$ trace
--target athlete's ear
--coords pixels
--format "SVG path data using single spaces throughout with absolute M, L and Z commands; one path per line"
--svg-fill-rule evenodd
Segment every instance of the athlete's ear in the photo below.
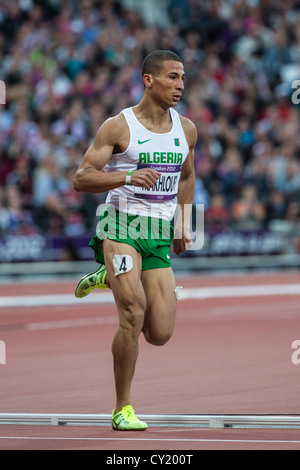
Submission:
M 150 74 L 144 74 L 143 78 L 144 86 L 147 88 L 152 88 L 152 75 Z

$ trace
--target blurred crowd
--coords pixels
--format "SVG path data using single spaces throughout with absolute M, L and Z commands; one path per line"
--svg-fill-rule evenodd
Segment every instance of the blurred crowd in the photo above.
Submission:
M 141 64 L 145 55 L 155 49 L 171 49 L 182 57 L 186 71 L 186 90 L 177 111 L 194 121 L 200 134 L 196 150 L 196 187 L 195 204 L 205 204 L 207 231 L 216 232 L 229 228 L 240 230 L 261 230 L 278 225 L 292 229 L 300 224 L 300 142 L 299 107 L 292 101 L 292 83 L 300 77 L 300 0 L 111 0 L 39 0 L 0 0 L 0 79 L 6 84 L 6 105 L 0 105 L 0 235 L 41 233 L 52 236 L 63 235 L 72 236 L 95 233 L 96 207 L 103 201 L 103 195 L 78 194 L 73 189 L 72 178 L 98 129 L 105 119 L 138 102 L 142 95 Z

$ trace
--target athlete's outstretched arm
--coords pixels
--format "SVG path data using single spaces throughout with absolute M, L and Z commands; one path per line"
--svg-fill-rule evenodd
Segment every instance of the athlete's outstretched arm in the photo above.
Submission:
M 96 193 L 103 193 L 125 185 L 126 181 L 127 171 L 116 171 L 111 173 L 103 171 L 104 167 L 110 160 L 113 153 L 120 153 L 120 149 L 127 147 L 129 140 L 127 134 L 129 131 L 123 115 L 119 115 L 109 119 L 99 128 L 94 141 L 87 151 L 82 162 L 75 175 L 73 184 L 75 190 L 79 192 Z M 132 185 L 149 189 L 155 185 L 160 175 L 158 172 L 150 169 L 143 169 L 134 171 L 131 179 Z
M 192 243 L 190 233 L 190 222 L 192 207 L 194 201 L 195 185 L 194 153 L 194 151 L 197 141 L 197 131 L 194 125 L 191 121 L 184 119 L 183 126 L 189 146 L 189 153 L 187 158 L 183 165 L 178 190 L 178 196 L 179 216 L 175 228 L 175 237 L 173 243 L 173 251 L 178 255 L 184 252 Z

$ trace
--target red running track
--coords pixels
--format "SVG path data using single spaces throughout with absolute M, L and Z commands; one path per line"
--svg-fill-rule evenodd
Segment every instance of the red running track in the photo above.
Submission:
M 150 346 L 141 338 L 139 359 L 134 382 L 132 400 L 138 414 L 300 414 L 299 391 L 300 366 L 292 364 L 292 342 L 300 338 L 300 295 L 258 296 L 247 297 L 214 298 L 198 300 L 184 300 L 178 303 L 178 315 L 176 331 L 171 341 L 161 349 Z M 1 395 L 1 413 L 87 413 L 108 414 L 114 405 L 114 387 L 112 369 L 111 344 L 117 325 L 116 309 L 113 304 L 84 306 L 79 302 L 73 306 L 0 309 L 0 339 L 6 343 L 7 365 L 0 365 Z M 105 427 L 61 427 L 5 425 L 0 427 L 0 449 L 119 449 L 134 450 L 141 449 L 182 450 L 217 449 L 300 449 L 300 430 L 254 430 L 228 429 L 220 430 L 176 428 L 152 428 L 144 433 L 119 434 Z M 273 285 L 276 293 L 276 285 L 299 284 L 300 274 L 248 275 L 230 277 L 195 277 L 177 281 L 186 287 L 253 286 Z M 76 282 L 33 284 L 0 285 L 0 296 L 54 295 L 58 293 L 73 293 Z

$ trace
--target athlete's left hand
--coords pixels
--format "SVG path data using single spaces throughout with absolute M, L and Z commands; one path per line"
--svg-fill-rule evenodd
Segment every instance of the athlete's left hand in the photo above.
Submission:
M 178 256 L 192 246 L 193 243 L 191 238 L 190 231 L 187 229 L 183 229 L 176 227 L 175 226 L 175 231 L 173 243 L 173 252 Z

